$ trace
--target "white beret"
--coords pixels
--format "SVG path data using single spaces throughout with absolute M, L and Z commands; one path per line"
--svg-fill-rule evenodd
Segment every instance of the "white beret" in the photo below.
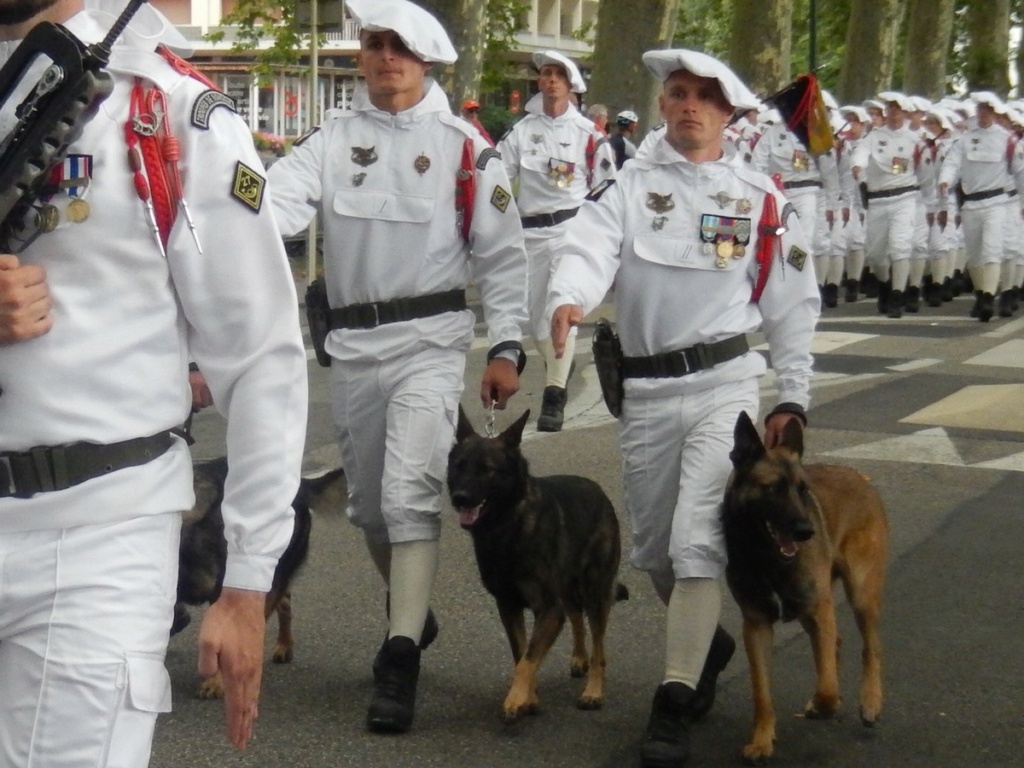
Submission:
M 899 108 L 905 111 L 916 111 L 917 108 L 913 100 L 908 96 L 900 92 L 892 91 L 886 91 L 878 94 L 879 99 L 887 104 L 891 102 L 896 103 Z
M 979 91 L 970 93 L 971 100 L 976 104 L 980 105 L 984 104 L 992 108 L 998 113 L 1005 114 L 1005 106 L 1001 99 L 995 94 L 989 91 Z
M 840 114 L 845 117 L 852 116 L 862 123 L 870 122 L 870 117 L 865 108 L 853 105 L 846 105 L 839 109 Z
M 926 119 L 930 118 L 936 120 L 944 130 L 949 131 L 953 130 L 953 121 L 946 109 L 940 106 L 933 105 L 926 113 Z
M 545 64 L 557 65 L 564 68 L 569 79 L 571 92 L 583 94 L 587 89 L 579 69 L 573 61 L 564 55 L 556 51 L 547 50 L 535 52 L 532 57 L 534 65 L 539 69 Z
M 368 31 L 394 31 L 413 54 L 425 62 L 453 63 L 458 56 L 446 32 L 438 20 L 426 10 L 407 0 L 348 0 L 346 7 L 362 28 Z
M 861 106 L 866 110 L 872 108 L 880 110 L 884 110 L 885 106 L 884 102 L 876 99 L 868 99 L 863 101 Z
M 726 99 L 735 110 L 745 111 L 758 108 L 761 102 L 729 67 L 709 55 L 696 51 L 685 49 L 665 49 L 645 52 L 642 57 L 645 67 L 663 83 L 673 72 L 684 70 L 698 76 L 717 80 Z

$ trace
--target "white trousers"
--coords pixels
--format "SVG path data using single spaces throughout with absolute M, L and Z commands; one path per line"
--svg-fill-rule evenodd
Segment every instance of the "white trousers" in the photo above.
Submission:
M 52 530 L 0 534 L 0 768 L 143 768 L 148 765 L 157 713 L 170 711 L 171 689 L 164 661 L 176 594 L 180 514 L 170 513 L 109 524 Z
M 744 410 L 756 421 L 759 408 L 758 380 L 754 377 L 682 396 L 654 398 L 626 397 L 620 421 L 620 446 L 623 457 L 626 504 L 631 521 L 633 538 L 632 565 L 641 570 L 657 572 L 673 571 L 676 579 L 721 577 L 726 560 L 719 510 L 732 465 L 728 454 L 732 451 L 734 428 L 740 411 Z
M 867 212 L 865 224 L 865 247 L 868 263 L 876 275 L 884 275 L 893 261 L 906 260 L 910 259 L 914 240 L 917 196 L 908 194 L 894 199 L 879 199 L 871 200 Z
M 1004 254 L 1007 207 L 1004 202 L 996 202 L 984 207 L 962 208 L 961 219 L 967 253 L 967 267 L 979 267 L 989 264 L 998 264 L 1002 262 Z
M 563 223 L 551 227 L 524 229 L 524 242 L 527 255 L 528 271 L 528 300 L 529 328 L 523 328 L 523 335 L 532 335 L 537 342 L 550 338 L 550 324 L 551 320 L 546 307 L 549 284 L 558 263 L 554 253 L 562 241 L 567 224 Z
M 437 540 L 440 534 L 441 497 L 447 464 L 447 457 L 454 440 L 458 404 L 464 387 L 465 352 L 444 348 L 426 348 L 416 353 L 383 362 L 350 362 L 330 366 L 333 412 L 348 489 L 348 518 L 374 543 Z

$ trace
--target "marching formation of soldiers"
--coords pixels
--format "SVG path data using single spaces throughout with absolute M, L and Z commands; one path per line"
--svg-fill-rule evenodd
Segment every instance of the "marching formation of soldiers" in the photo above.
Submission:
M 1018 308 L 1024 271 L 1024 221 L 1018 193 L 1024 183 L 1024 101 L 1005 102 L 989 91 L 973 92 L 961 100 L 946 98 L 937 102 L 889 90 L 858 105 L 839 106 L 827 92 L 823 93 L 835 140 L 833 150 L 814 158 L 775 109 L 752 110 L 730 127 L 730 135 L 743 158 L 782 186 L 812 244 L 815 269 L 825 308 L 835 307 L 840 299 L 852 303 L 864 296 L 877 299 L 879 312 L 892 318 L 921 311 L 921 306 L 940 307 L 965 291 L 975 293 L 970 315 L 986 323 L 995 315 L 1009 318 Z

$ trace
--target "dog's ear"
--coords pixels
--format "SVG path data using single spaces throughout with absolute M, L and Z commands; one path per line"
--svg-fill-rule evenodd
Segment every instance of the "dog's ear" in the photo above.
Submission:
M 523 432 L 531 411 L 527 409 L 522 416 L 511 425 L 500 435 L 500 439 L 508 445 L 512 447 L 520 446 Z
M 757 430 L 746 411 L 740 411 L 734 430 L 734 446 L 729 455 L 735 469 L 749 466 L 759 460 L 766 452 L 763 443 Z
M 784 425 L 780 441 L 780 445 L 789 449 L 799 457 L 802 458 L 804 450 L 803 435 L 803 428 L 802 424 L 798 418 L 791 418 Z
M 456 432 L 456 441 L 460 442 L 467 438 L 471 437 L 477 434 L 470 422 L 460 402 L 458 409 L 458 420 Z

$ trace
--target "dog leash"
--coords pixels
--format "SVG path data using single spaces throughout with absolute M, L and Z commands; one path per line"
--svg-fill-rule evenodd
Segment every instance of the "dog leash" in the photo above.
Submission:
M 492 400 L 490 404 L 485 423 L 485 432 L 487 437 L 491 438 L 495 437 L 495 411 L 496 401 Z

